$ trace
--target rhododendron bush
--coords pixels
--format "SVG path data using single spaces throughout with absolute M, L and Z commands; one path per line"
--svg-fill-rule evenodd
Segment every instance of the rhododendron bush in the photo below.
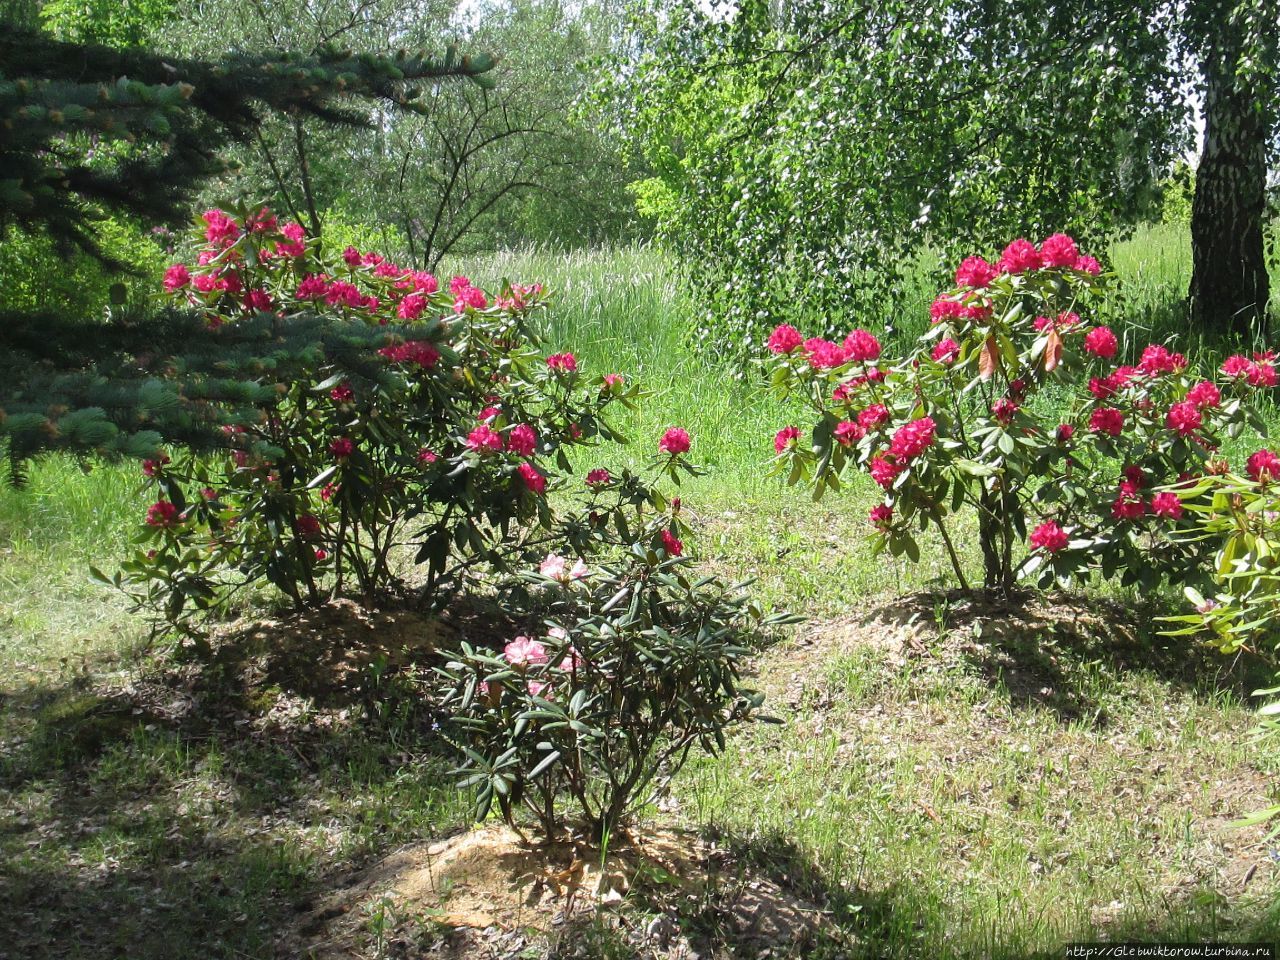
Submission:
M 460 772 L 464 785 L 475 790 L 479 818 L 495 804 L 509 823 L 522 809 L 532 813 L 547 836 L 562 832 L 572 814 L 587 824 L 595 838 L 607 840 L 623 817 L 661 791 L 695 746 L 714 752 L 724 747 L 726 728 L 756 717 L 764 696 L 740 686 L 741 672 L 760 632 L 794 620 L 785 615 L 764 616 L 739 586 L 729 587 L 710 577 L 695 578 L 660 518 L 649 523 L 641 542 L 662 538 L 662 548 L 636 547 L 601 564 L 581 563 L 555 554 L 507 585 L 507 608 L 531 611 L 529 626 L 497 652 L 464 645 L 440 670 L 443 706 L 452 714 L 444 729 L 468 758 Z
M 1017 239 L 993 262 L 970 256 L 956 270 L 955 284 L 931 306 L 932 327 L 908 355 L 889 359 L 872 333 L 856 329 L 841 343 L 810 337 L 784 324 L 768 340 L 771 387 L 782 396 L 801 396 L 818 416 L 812 429 L 785 426 L 775 437 L 776 469 L 794 483 L 811 478 L 818 494 L 838 487 L 847 469 L 865 471 L 884 494 L 869 516 L 876 547 L 919 560 L 918 530 L 935 529 L 962 585 L 969 586 L 957 548 L 957 514 L 975 514 L 986 588 L 1007 591 L 1020 575 L 1048 582 L 1101 573 L 1152 586 L 1162 575 L 1184 581 L 1201 575 L 1208 548 L 1203 541 L 1179 535 L 1188 527 L 1187 503 L 1223 439 L 1260 425 L 1250 401 L 1278 381 L 1271 353 L 1232 357 L 1211 377 L 1198 376 L 1185 357 L 1160 344 L 1148 345 L 1133 364 L 1116 363 L 1120 345 L 1115 332 L 1090 320 L 1106 289 L 1098 261 L 1078 251 L 1072 238 L 1058 233 L 1038 245 Z
M 371 601 L 398 587 L 397 562 L 415 561 L 425 567 L 424 597 L 439 600 L 466 583 L 477 565 L 501 568 L 518 565 L 551 542 L 578 554 L 633 541 L 635 518 L 667 503 L 636 475 L 595 468 L 583 478 L 570 477 L 569 448 L 622 440 L 603 417 L 610 404 L 635 402 L 639 388 L 615 372 L 582 370 L 572 353 L 543 351 L 528 330 L 528 318 L 547 303 L 541 287 L 507 284 L 489 293 L 462 276 L 443 280 L 352 248 L 324 258 L 299 225 L 280 221 L 268 211 L 248 209 L 230 213 L 211 209 L 197 220 L 199 244 L 193 263 L 172 265 L 163 281 L 169 296 L 201 312 L 226 340 L 226 367 L 254 383 L 249 411 L 209 401 L 207 415 L 222 422 L 226 451 L 213 455 L 173 450 L 142 465 L 154 498 L 142 524 L 142 545 L 116 580 L 173 623 L 190 627 L 190 615 L 221 603 L 239 587 L 269 582 L 298 605 L 346 592 Z M 237 350 L 242 333 L 315 321 L 318 332 L 303 350 L 256 348 L 247 358 Z M 672 473 L 687 467 L 688 437 L 659 451 L 659 465 Z M 554 510 L 548 494 L 560 487 L 576 494 Z M 676 543 L 682 528 L 670 516 L 664 534 Z

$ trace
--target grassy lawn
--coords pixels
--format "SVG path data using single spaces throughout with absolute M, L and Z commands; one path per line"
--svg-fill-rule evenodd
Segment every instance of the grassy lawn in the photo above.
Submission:
M 1084 596 L 1043 600 L 1009 613 L 960 601 L 936 543 L 918 566 L 868 555 L 865 516 L 875 489 L 865 479 L 818 503 L 763 476 L 774 430 L 799 417 L 684 345 L 683 333 L 695 312 L 667 261 L 648 249 L 603 254 L 510 254 L 467 265 L 475 279 L 544 280 L 559 296 L 545 333 L 589 370 L 616 370 L 643 383 L 652 396 L 618 423 L 634 440 L 621 459 L 641 465 L 664 427 L 681 424 L 695 437 L 694 458 L 711 469 L 682 492 L 699 529 L 696 546 L 705 566 L 732 578 L 753 578 L 765 604 L 802 613 L 811 622 L 762 658 L 759 679 L 781 724 L 739 732 L 724 756 L 695 761 L 676 783 L 674 815 L 823 910 L 824 933 L 805 956 L 1058 957 L 1065 941 L 1099 939 L 1278 939 L 1274 861 L 1260 830 L 1230 830 L 1236 818 L 1274 800 L 1275 765 L 1250 747 L 1248 693 L 1268 679 L 1257 663 L 1228 661 L 1155 636 L 1162 597 L 1136 597 L 1102 584 Z M 444 836 L 466 825 L 466 802 L 453 788 L 428 707 L 366 675 L 326 694 L 272 672 L 272 644 L 247 643 L 238 660 L 204 672 L 157 657 L 121 600 L 88 580 L 89 562 L 109 569 L 145 508 L 135 466 L 82 469 L 68 458 L 36 463 L 26 490 L 0 490 L 0 896 L 0 957 L 263 957 L 276 955 L 275 938 L 343 877 L 409 841 Z M 1124 283 L 1126 315 L 1157 336 L 1177 328 L 1189 251 L 1179 229 L 1161 226 L 1115 248 L 1113 259 Z M 375 910 L 361 919 L 361 956 L 421 956 L 444 936 L 429 921 Z M 606 930 L 586 930 L 582 956 L 659 956 Z M 959 531 L 960 553 L 977 568 L 972 531 Z M 681 917 L 714 942 L 714 923 Z M 643 919 L 655 907 L 639 900 L 624 907 Z

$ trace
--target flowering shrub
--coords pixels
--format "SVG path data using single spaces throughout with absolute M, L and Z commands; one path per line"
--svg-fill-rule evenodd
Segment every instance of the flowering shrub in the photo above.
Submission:
M 1216 473 L 1200 479 L 1184 494 L 1190 526 L 1183 536 L 1201 539 L 1215 549 L 1210 598 L 1193 586 L 1184 591 L 1192 609 L 1187 614 L 1163 618 L 1172 624 L 1166 635 L 1207 637 L 1221 652 L 1232 655 L 1244 649 L 1268 659 L 1276 671 L 1278 684 L 1254 693 L 1265 700 L 1259 711 L 1261 736 L 1272 742 L 1280 733 L 1280 579 L 1280 456 L 1270 449 L 1260 449 L 1246 459 L 1243 474 L 1230 470 L 1226 463 L 1219 464 Z M 1280 805 L 1255 813 L 1256 820 L 1280 818 Z
M 522 807 L 532 813 L 547 836 L 564 829 L 569 802 L 597 839 L 607 840 L 623 817 L 650 798 L 683 763 L 695 745 L 712 752 L 724 747 L 724 730 L 756 716 L 764 696 L 738 685 L 755 633 L 795 619 L 784 615 L 764 616 L 739 587 L 728 587 L 712 577 L 690 578 L 689 561 L 668 548 L 638 546 L 610 561 L 588 566 L 552 554 L 510 586 L 519 599 L 507 607 L 540 609 L 545 616 L 495 652 L 465 645 L 440 670 L 443 706 L 453 714 L 445 729 L 468 759 L 460 771 L 463 785 L 476 791 L 478 817 L 484 817 L 495 803 L 509 824 Z M 644 542 L 671 537 L 669 529 L 654 522 L 639 539 Z
M 207 416 L 221 419 L 227 449 L 213 456 L 181 452 L 142 465 L 154 498 L 142 526 L 142 545 L 117 579 L 142 603 L 189 627 L 189 615 L 222 602 L 238 587 L 269 581 L 298 605 L 355 589 L 367 602 L 395 587 L 396 558 L 407 543 L 428 574 L 424 595 L 443 598 L 442 587 L 463 585 L 475 564 L 519 565 L 549 538 L 583 554 L 600 545 L 633 542 L 617 511 L 663 500 L 635 476 L 595 469 L 582 481 L 569 478 L 568 448 L 621 439 L 603 417 L 611 403 L 633 404 L 640 391 L 619 374 L 582 371 L 572 353 L 543 353 L 528 332 L 527 319 L 547 302 L 540 286 L 508 285 L 490 294 L 461 276 L 444 281 L 350 247 L 334 259 L 323 258 L 298 224 L 280 222 L 267 209 L 211 210 L 199 218 L 196 263 L 171 265 L 163 281 L 168 295 L 200 311 L 225 340 L 227 374 L 253 380 L 251 415 L 239 415 L 210 398 Z M 682 443 L 663 440 L 660 461 L 671 472 L 687 468 L 688 435 Z M 547 498 L 559 486 L 580 493 L 588 507 L 558 515 Z M 260 349 L 262 328 L 281 331 L 271 352 Z M 250 336 L 260 337 L 247 355 L 240 348 Z M 297 328 L 310 333 L 294 347 Z
M 931 305 L 932 328 L 909 355 L 887 362 L 874 335 L 857 329 L 841 343 L 806 337 L 789 325 L 776 328 L 768 341 L 770 382 L 777 394 L 802 396 L 819 417 L 808 437 L 790 425 L 775 435 L 776 469 L 792 483 L 811 478 L 819 493 L 838 488 L 846 467 L 862 467 L 883 491 L 884 501 L 871 512 L 876 548 L 920 558 L 913 527 L 937 529 L 960 583 L 968 586 L 947 522 L 966 506 L 976 513 L 986 588 L 1007 591 L 1019 575 L 1044 582 L 1087 575 L 1092 569 L 1151 586 L 1162 575 L 1184 580 L 1197 574 L 1206 553 L 1202 542 L 1176 535 L 1190 522 L 1184 515 L 1186 493 L 1169 485 L 1203 474 L 1221 440 L 1257 420 L 1248 402 L 1256 390 L 1276 385 L 1273 354 L 1231 358 L 1211 381 L 1193 375 L 1186 358 L 1159 344 L 1148 345 L 1135 365 L 1114 365 L 1120 342 L 1111 330 L 1088 321 L 1088 311 L 1105 291 L 1099 263 L 1078 251 L 1071 238 L 1057 233 L 1038 246 L 1018 239 L 993 263 L 971 256 L 956 270 L 955 285 Z

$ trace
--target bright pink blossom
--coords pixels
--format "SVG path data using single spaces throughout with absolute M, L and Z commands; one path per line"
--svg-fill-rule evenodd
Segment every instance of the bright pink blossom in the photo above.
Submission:
M 419 319 L 427 304 L 425 297 L 415 293 L 406 296 L 401 300 L 397 308 L 397 316 L 402 319 L 413 321 Z
M 466 445 L 469 450 L 482 454 L 501 451 L 503 447 L 503 440 L 501 434 L 488 425 L 482 423 L 470 432 L 466 441 Z
M 1042 550 L 1047 553 L 1056 553 L 1066 548 L 1069 543 L 1069 536 L 1056 521 L 1048 521 L 1036 527 L 1028 539 L 1033 550 Z
M 885 504 L 879 504 L 870 511 L 868 519 L 871 524 L 878 530 L 886 533 L 892 524 L 893 514 L 893 508 Z
M 425 466 L 435 463 L 439 459 L 437 454 L 428 448 L 424 447 L 418 451 L 416 456 L 419 463 Z
M 1248 458 L 1246 466 L 1246 472 L 1249 478 L 1259 483 L 1266 483 L 1280 479 L 1280 457 L 1268 449 L 1263 448 L 1257 451 Z
M 1118 348 L 1118 341 L 1114 333 L 1107 326 L 1100 326 L 1094 328 L 1087 333 L 1084 340 L 1084 350 L 1104 359 L 1108 359 L 1114 356 Z
M 178 526 L 181 522 L 180 511 L 176 505 L 168 501 L 161 500 L 154 503 L 148 508 L 145 519 L 147 525 L 158 528 L 172 528 Z
M 857 417 L 858 424 L 868 431 L 873 430 L 888 422 L 890 415 L 886 406 L 882 404 L 872 404 L 860 412 Z
M 1139 369 L 1148 376 L 1157 376 L 1161 374 L 1175 372 L 1185 366 L 1185 358 L 1180 354 L 1172 353 L 1162 345 L 1152 344 L 1145 348 L 1139 363 Z
M 262 288 L 256 288 L 245 293 L 244 302 L 246 309 L 253 311 L 270 311 L 272 304 L 271 298 L 268 292 Z
M 840 366 L 847 361 L 847 355 L 844 347 L 824 339 L 814 337 L 803 342 L 809 364 L 816 369 L 828 369 Z
M 299 285 L 295 294 L 296 298 L 300 300 L 312 300 L 327 296 L 329 284 L 325 275 L 307 275 Z
M 329 452 L 337 458 L 341 459 L 351 456 L 355 448 L 354 442 L 349 438 L 343 437 L 333 440 L 329 446 Z
M 906 469 L 906 465 L 887 459 L 881 455 L 877 455 L 869 462 L 869 471 L 873 481 L 883 488 L 888 489 L 902 472 Z
M 785 323 L 775 328 L 768 339 L 767 346 L 770 351 L 776 354 L 790 353 L 800 347 L 804 343 L 804 338 L 796 328 Z
M 354 392 L 349 383 L 344 382 L 330 390 L 330 395 L 331 399 L 338 403 L 346 403 L 351 401 L 354 397 Z
M 605 486 L 612 482 L 612 477 L 609 470 L 605 468 L 596 468 L 588 472 L 585 479 L 586 484 L 590 487 L 598 487 Z
M 575 355 L 569 352 L 564 352 L 548 356 L 546 360 L 547 365 L 550 369 L 563 372 L 573 372 L 577 370 L 577 363 Z
M 800 435 L 799 429 L 794 426 L 787 426 L 777 432 L 774 441 L 775 452 L 780 455 L 785 450 L 796 445 L 796 442 Z
M 1101 407 L 1094 410 L 1091 416 L 1089 425 L 1091 430 L 1107 434 L 1111 436 L 1117 436 L 1122 432 L 1124 424 L 1124 416 L 1121 410 L 1107 407 Z
M 187 286 L 191 280 L 191 275 L 185 264 L 177 263 L 168 267 L 164 274 L 163 285 L 166 292 L 173 293 Z
M 681 556 L 683 552 L 683 545 L 682 541 L 678 539 L 667 529 L 661 530 L 661 539 L 663 547 L 668 556 L 675 557 Z
M 846 420 L 837 424 L 833 432 L 834 439 L 843 446 L 849 446 L 865 437 L 867 431 L 861 424 L 850 420 Z
M 1146 512 L 1146 505 L 1142 497 L 1123 492 L 1113 503 L 1111 512 L 1114 519 L 1134 521 L 1142 518 Z
M 1219 407 L 1221 400 L 1220 390 L 1211 381 L 1200 381 L 1187 392 L 1187 399 L 1201 409 L 1207 409 Z
M 519 464 L 518 471 L 527 488 L 532 492 L 541 496 L 546 490 L 547 480 L 531 463 L 526 462 Z
M 962 261 L 955 274 L 955 282 L 957 286 L 981 289 L 987 287 L 998 274 L 996 267 L 978 256 L 971 256 Z
M 533 428 L 526 424 L 518 424 L 512 428 L 507 439 L 507 449 L 516 454 L 527 457 L 533 454 L 537 444 L 537 435 Z
M 677 456 L 688 452 L 691 446 L 691 438 L 687 431 L 678 427 L 673 427 L 666 430 L 658 444 L 659 450 L 672 456 Z
M 1200 411 L 1194 402 L 1187 400 L 1172 405 L 1166 416 L 1166 426 L 1183 436 L 1191 435 L 1201 426 L 1202 418 Z
M 849 359 L 858 362 L 874 361 L 879 358 L 882 349 L 878 340 L 871 334 L 864 330 L 858 329 L 850 333 L 846 338 L 843 345 L 844 351 Z
M 900 461 L 908 461 L 918 456 L 932 444 L 935 438 L 935 423 L 931 417 L 925 417 L 910 422 L 897 429 L 891 439 L 889 451 L 891 455 Z
M 1153 514 L 1175 520 L 1181 519 L 1185 509 L 1176 493 L 1166 491 L 1156 494 L 1152 499 L 1150 506 Z
M 378 353 L 395 363 L 414 364 L 425 369 L 431 369 L 437 364 L 440 358 L 439 352 L 434 345 L 427 341 L 407 341 L 401 344 L 396 344 L 380 349 Z
M 1101 266 L 1095 258 L 1085 255 L 1079 256 L 1074 266 L 1075 270 L 1096 276 L 1101 273 Z
M 1073 238 L 1060 232 L 1052 235 L 1044 240 L 1040 248 L 1040 254 L 1044 267 L 1055 268 L 1074 268 L 1079 259 L 1079 253 Z
M 1022 238 L 1014 241 L 1005 248 L 997 265 L 1002 272 L 1013 274 L 1018 274 L 1038 269 L 1043 265 L 1041 254 L 1033 244 Z
M 934 346 L 932 353 L 932 359 L 937 362 L 949 364 L 955 361 L 959 355 L 961 348 L 959 344 L 953 338 L 946 338 Z
M 1003 397 L 997 399 L 993 404 L 991 410 L 993 417 L 1002 425 L 1007 426 L 1011 421 L 1020 408 L 1018 404 L 1013 400 L 1007 397 Z

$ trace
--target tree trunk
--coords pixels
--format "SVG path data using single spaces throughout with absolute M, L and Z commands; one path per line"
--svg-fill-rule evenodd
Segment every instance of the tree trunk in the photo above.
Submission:
M 1266 180 L 1266 128 L 1252 90 L 1235 76 L 1236 56 L 1213 50 L 1203 64 L 1206 80 L 1204 145 L 1196 177 L 1191 226 L 1193 270 L 1189 294 L 1193 322 L 1202 329 L 1237 333 L 1247 337 L 1262 328 L 1270 295 L 1263 240 Z

